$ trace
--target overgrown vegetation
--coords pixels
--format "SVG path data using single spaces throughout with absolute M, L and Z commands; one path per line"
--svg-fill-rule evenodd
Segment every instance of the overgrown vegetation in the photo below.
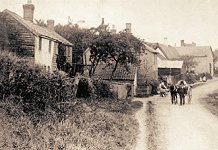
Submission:
M 207 97 L 203 98 L 202 97 L 201 103 L 207 108 L 208 108 L 209 111 L 214 114 L 218 116 L 218 90 L 217 90 L 213 93 L 208 95 Z
M 83 98 L 77 98 L 72 93 L 72 83 L 70 79 L 57 73 L 55 74 L 48 74 L 42 71 L 39 67 L 35 66 L 28 61 L 17 57 L 10 53 L 6 52 L 0 52 L 0 135 L 0 149 L 28 149 L 26 150 L 35 149 L 74 149 L 103 150 L 132 149 L 136 139 L 137 129 L 137 124 L 133 116 L 133 107 L 131 101 L 121 101 L 109 98 L 104 98 L 109 90 L 102 91 L 99 89 L 97 99 L 90 97 L 85 99 Z M 107 88 L 107 84 L 98 83 L 95 83 L 96 87 L 100 89 L 103 87 Z
M 159 136 L 158 138 L 159 133 L 158 124 L 156 115 L 156 111 L 154 107 L 154 104 L 150 101 L 148 101 L 146 107 L 147 105 L 146 111 L 147 117 L 148 115 L 146 122 L 147 126 L 148 136 L 147 142 L 148 150 L 157 150 L 158 148 L 159 143 L 158 145 Z

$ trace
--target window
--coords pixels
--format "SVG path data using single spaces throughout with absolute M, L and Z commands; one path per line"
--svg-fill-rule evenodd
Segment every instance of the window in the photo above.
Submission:
M 51 51 L 51 47 L 52 41 L 49 40 L 49 49 L 48 50 L 50 55 Z
M 48 66 L 48 71 L 50 74 L 51 71 L 50 66 Z
M 42 48 L 42 39 L 43 38 L 39 37 L 39 50 L 43 49 Z
M 71 55 L 71 53 L 70 55 L 71 51 L 70 47 L 66 47 L 67 52 L 67 56 L 70 57 Z

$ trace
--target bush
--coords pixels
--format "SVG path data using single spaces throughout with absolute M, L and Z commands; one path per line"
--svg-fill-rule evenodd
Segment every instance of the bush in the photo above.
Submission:
M 98 97 L 107 98 L 115 98 L 115 93 L 113 92 L 112 91 L 111 87 L 108 81 L 98 80 L 94 80 L 94 85 L 96 94 Z
M 39 67 L 33 65 L 29 66 L 29 62 L 27 60 L 21 59 L 17 57 L 10 53 L 9 56 L 7 52 L 0 52 L 0 71 L 1 75 L 0 86 L 0 99 L 3 101 L 7 100 L 11 102 L 21 106 L 26 114 L 30 114 L 34 113 L 36 115 L 42 115 L 46 108 L 51 108 L 57 110 L 57 103 L 69 101 L 75 101 L 73 98 L 74 96 L 72 92 L 72 82 L 70 82 L 71 79 L 64 77 L 59 74 L 47 74 L 42 72 Z
M 109 149 L 113 150 L 122 149 L 131 150 L 136 140 L 137 129 L 138 125 L 133 117 L 133 113 L 130 101 L 119 101 L 115 99 L 100 98 L 96 99 L 77 99 L 72 93 L 72 87 L 73 87 L 71 79 L 57 74 L 47 74 L 38 67 L 33 65 L 29 61 L 19 58 L 8 52 L 0 52 L 0 136 L 0 149 L 22 149 L 26 150 L 37 149 L 76 149 L 74 150 L 85 149 L 94 150 Z M 82 85 L 87 85 L 86 81 L 81 80 L 80 85 L 89 92 L 88 88 Z M 97 87 L 101 87 L 107 90 L 108 85 L 99 83 Z M 107 96 L 107 92 L 103 91 L 98 92 L 103 96 Z

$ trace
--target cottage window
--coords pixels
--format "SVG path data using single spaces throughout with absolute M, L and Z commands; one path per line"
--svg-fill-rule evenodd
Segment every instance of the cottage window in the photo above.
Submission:
M 71 53 L 70 48 L 71 47 L 66 47 L 67 51 L 67 56 L 70 57 L 70 51 Z
M 39 37 L 39 50 L 43 49 L 42 48 L 42 39 L 43 38 Z
M 48 71 L 50 74 L 51 71 L 50 66 L 48 66 Z
M 52 41 L 49 41 L 49 55 L 51 52 L 51 47 Z

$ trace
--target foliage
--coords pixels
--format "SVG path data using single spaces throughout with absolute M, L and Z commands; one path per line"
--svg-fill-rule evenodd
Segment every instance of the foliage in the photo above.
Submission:
M 184 55 L 180 57 L 180 60 L 184 61 L 183 62 L 183 67 L 187 69 L 186 71 L 190 71 L 191 68 L 197 65 L 197 63 L 198 62 L 194 61 L 194 56 L 188 55 Z
M 206 76 L 206 79 L 212 79 L 213 78 L 210 73 L 201 73 L 200 75 L 199 73 L 199 78 L 205 76 Z
M 115 98 L 115 94 L 116 93 L 112 92 L 110 85 L 108 81 L 99 80 L 95 80 L 94 83 L 96 94 L 98 97 L 107 98 Z
M 82 149 L 96 150 L 109 149 L 113 150 L 122 149 L 128 150 L 132 149 L 136 140 L 137 129 L 138 125 L 133 116 L 133 109 L 130 101 L 121 101 L 114 99 L 99 98 L 97 99 L 81 99 L 75 98 L 71 91 L 71 80 L 58 74 L 48 74 L 44 72 L 38 67 L 23 59 L 21 59 L 7 52 L 0 52 L 0 123 L 0 149 L 22 149 L 26 150 L 37 149 L 73 149 L 77 150 Z
M 35 19 L 37 25 L 44 27 L 47 27 L 47 24 L 43 21 L 45 20 L 39 19 L 40 20 Z
M 74 44 L 73 48 L 74 52 L 73 57 L 73 62 L 82 64 L 82 55 L 84 51 L 88 48 L 90 48 L 91 55 L 90 58 L 91 63 L 90 72 L 91 77 L 95 72 L 95 70 L 99 63 L 102 62 L 106 63 L 106 65 L 112 65 L 114 69 L 111 74 L 111 80 L 118 65 L 124 65 L 128 70 L 128 64 L 132 64 L 137 63 L 137 56 L 141 51 L 143 49 L 143 45 L 142 41 L 133 35 L 123 31 L 116 34 L 110 33 L 107 29 L 103 32 L 100 28 L 82 29 L 75 25 L 69 24 L 64 26 L 60 25 L 55 26 L 55 31 L 61 35 Z
M 95 69 L 100 62 L 104 62 L 107 65 L 111 65 L 113 66 L 113 70 L 111 74 L 111 80 L 113 77 L 114 73 L 119 65 L 125 66 L 127 70 L 129 64 L 134 64 L 138 63 L 137 57 L 141 51 L 143 47 L 142 41 L 137 38 L 131 34 L 130 34 L 126 32 L 120 32 L 116 34 L 108 32 L 101 32 L 101 34 L 95 38 L 93 40 L 90 45 L 90 51 L 91 53 L 90 60 L 92 64 L 90 75 L 92 75 L 95 73 Z
M 55 31 L 72 43 L 73 43 L 73 52 L 74 50 L 73 59 L 73 63 L 82 63 L 82 57 L 83 51 L 84 51 L 88 48 L 88 44 L 91 40 L 93 35 L 91 31 L 88 29 L 82 29 L 77 26 L 79 25 L 66 24 L 68 25 L 61 25 L 59 24 L 55 26 Z
M 1 52 L 0 65 L 0 72 L 1 76 L 0 83 L 0 92 L 1 94 L 0 99 L 5 100 L 7 99 L 14 103 L 19 104 L 23 110 L 27 115 L 31 115 L 32 113 L 36 115 L 43 115 L 43 112 L 48 108 L 57 109 L 55 104 L 65 101 L 75 102 L 73 98 L 74 96 L 72 92 L 72 82 L 68 81 L 71 80 L 66 78 L 58 74 L 53 74 L 47 75 L 40 70 L 39 67 L 33 67 L 35 66 L 30 67 L 28 61 L 23 59 L 19 59 L 11 54 L 9 55 L 5 52 Z M 37 120 L 33 120 L 34 122 Z
M 217 90 L 212 93 L 207 95 L 206 97 L 202 98 L 200 102 L 213 114 L 217 116 L 218 116 L 218 90 Z

